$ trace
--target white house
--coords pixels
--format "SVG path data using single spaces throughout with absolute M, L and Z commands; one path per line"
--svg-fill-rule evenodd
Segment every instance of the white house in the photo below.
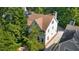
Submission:
M 27 22 L 28 26 L 31 26 L 34 20 L 36 22 L 42 31 L 44 31 L 45 35 L 44 34 L 45 38 L 43 40 L 45 44 L 45 47 L 49 42 L 50 44 L 50 42 L 56 34 L 57 32 L 57 27 L 58 23 L 57 18 L 57 12 L 56 12 L 52 15 L 48 14 L 48 15 L 39 14 L 33 13 L 30 15 L 28 15 L 28 19 Z
M 52 18 L 52 19 L 49 24 L 45 32 L 45 44 L 46 46 L 49 42 L 50 44 L 50 42 L 56 34 L 57 32 L 58 21 L 57 20 L 57 12 L 55 12 L 55 13 Z

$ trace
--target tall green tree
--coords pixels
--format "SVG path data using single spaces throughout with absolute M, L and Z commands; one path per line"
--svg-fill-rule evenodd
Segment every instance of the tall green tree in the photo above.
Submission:
M 3 51 L 14 51 L 18 49 L 19 47 L 23 46 L 27 46 L 27 49 L 30 50 L 37 50 L 41 49 L 42 44 L 40 44 L 37 40 L 35 36 L 34 37 L 32 36 L 29 38 L 30 35 L 28 31 L 29 29 L 29 27 L 27 25 L 27 17 L 25 15 L 23 8 L 18 8 L 20 7 L 16 8 L 12 8 L 14 7 L 10 8 L 0 8 L 0 50 Z M 37 32 L 36 30 L 35 32 Z M 33 33 L 32 35 L 34 35 Z
M 21 41 L 22 37 L 23 27 L 25 24 L 24 13 L 23 15 L 24 10 L 21 8 L 0 8 L 0 16 L 1 14 L 0 19 L 0 50 L 17 50 L 21 45 L 21 43 L 16 43 L 19 42 L 20 39 Z

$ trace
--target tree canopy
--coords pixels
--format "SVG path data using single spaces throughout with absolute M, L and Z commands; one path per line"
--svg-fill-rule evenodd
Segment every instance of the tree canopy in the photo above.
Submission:
M 44 48 L 44 47 L 43 43 L 39 42 L 36 38 L 36 36 L 40 34 L 41 32 L 37 26 L 33 26 L 32 31 L 33 32 L 29 33 L 29 27 L 27 25 L 27 17 L 25 16 L 25 12 L 23 8 L 17 7 L 19 8 L 12 8 L 14 7 L 10 8 L 2 8 L 1 6 L 0 11 L 0 50 L 3 51 L 14 51 L 18 49 L 19 47 L 23 46 L 27 46 L 27 49 L 30 50 L 34 51 L 36 50 L 40 50 Z M 34 7 L 30 8 L 32 7 L 28 8 L 28 10 L 38 13 L 43 14 L 51 14 L 55 11 L 59 12 L 58 13 L 58 17 L 59 25 L 63 27 L 63 28 L 67 27 L 65 26 L 70 22 L 68 21 L 75 20 L 77 26 L 79 26 L 79 8 L 77 7 L 62 7 L 64 8 L 60 7 L 40 7 L 32 8 Z
M 16 51 L 19 47 L 23 46 L 27 46 L 27 49 L 30 50 L 39 50 L 41 45 L 34 37 L 33 39 L 33 35 L 31 38 L 28 37 L 29 33 L 28 34 L 29 27 L 27 25 L 27 17 L 26 17 L 24 12 L 25 12 L 23 8 L 18 8 L 20 7 L 16 8 L 9 8 L 5 7 L 7 8 L 0 8 L 0 50 L 3 51 Z
M 12 50 L 10 51 L 14 50 L 14 51 L 18 49 L 19 48 L 21 44 L 19 43 L 17 43 L 18 38 L 22 39 L 20 38 L 21 34 L 20 36 L 21 32 L 22 28 L 21 28 L 24 16 L 23 15 L 23 9 L 21 8 L 0 8 L 0 50 L 4 50 L 2 51 L 8 50 Z

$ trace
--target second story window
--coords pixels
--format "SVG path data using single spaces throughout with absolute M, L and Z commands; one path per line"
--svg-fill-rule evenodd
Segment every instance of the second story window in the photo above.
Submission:
M 52 26 L 52 29 L 54 29 L 54 26 Z
M 52 25 L 54 22 L 55 21 L 52 21 Z
M 47 40 L 49 40 L 49 36 L 47 36 Z
M 49 33 L 49 28 L 48 31 Z

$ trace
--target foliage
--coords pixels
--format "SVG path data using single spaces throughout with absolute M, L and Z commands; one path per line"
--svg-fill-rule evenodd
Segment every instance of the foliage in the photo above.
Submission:
M 29 41 L 28 39 L 27 44 L 29 46 L 29 50 L 35 51 L 33 50 L 37 51 L 43 49 L 44 47 L 43 43 L 38 41 L 39 40 L 37 40 L 39 35 L 44 34 L 41 30 L 37 24 L 38 23 L 33 22 L 32 26 L 30 27 L 31 31 L 31 32 L 28 37 Z
M 38 51 L 44 48 L 43 44 L 39 42 L 34 38 L 33 38 L 27 41 L 27 43 L 28 49 L 32 51 Z
M 42 7 L 35 7 L 33 8 L 27 8 L 28 10 L 33 11 L 36 13 L 43 14 L 45 11 L 46 10 Z
M 12 50 L 10 51 L 15 50 L 13 51 L 17 50 L 18 47 L 19 49 L 20 44 L 17 44 L 16 41 L 16 36 L 15 38 L 14 34 L 10 33 L 12 32 L 5 31 L 1 29 L 0 30 L 0 49 L 1 51 L 5 51 L 5 50 L 9 51 Z
M 10 50 L 11 51 L 17 50 L 19 47 L 24 45 L 28 47 L 29 50 L 34 50 L 32 51 L 37 50 L 39 50 L 44 48 L 44 47 L 43 43 L 37 41 L 37 36 L 41 34 L 43 34 L 43 33 L 38 27 L 40 26 L 36 26 L 34 25 L 30 28 L 32 28 L 32 32 L 30 34 L 29 31 L 29 27 L 27 25 L 27 17 L 24 16 L 24 12 L 23 8 L 2 8 L 1 6 L 0 11 L 0 50 L 5 51 L 3 50 L 8 51 Z M 49 7 L 51 8 L 45 7 L 46 8 L 42 7 L 38 7 L 34 8 L 27 8 L 30 10 L 37 13 L 42 14 L 51 14 L 55 11 L 59 12 L 58 13 L 58 17 L 59 25 L 63 27 L 64 29 L 68 23 L 70 22 L 68 21 L 75 20 L 77 26 L 78 25 L 79 27 L 79 8 L 77 7 L 72 7 L 74 8 L 70 7 L 62 7 L 64 8 L 58 7 Z
M 79 27 L 79 8 L 77 7 L 44 7 L 46 8 L 42 7 L 36 7 L 38 8 L 34 8 L 36 9 L 32 11 L 37 12 L 38 10 L 38 13 L 49 14 L 51 14 L 55 11 L 59 12 L 58 13 L 58 17 L 59 25 L 63 27 L 64 29 L 68 23 L 72 20 L 75 20 L 77 26 L 78 25 Z M 33 9 L 33 8 L 32 7 L 32 9 Z M 42 10 L 42 11 L 41 12 L 41 10 Z
M 24 46 L 29 46 L 26 48 L 29 48 L 29 50 L 39 50 L 41 48 L 42 44 L 37 41 L 36 38 L 36 37 L 31 36 L 30 38 L 27 36 L 30 36 L 29 31 L 28 33 L 29 27 L 28 28 L 27 23 L 26 20 L 27 22 L 27 18 L 28 17 L 24 16 L 24 12 L 23 8 L 9 8 L 5 7 L 7 8 L 0 8 L 0 50 L 3 51 L 14 51 L 18 49 L 19 47 Z
M 22 29 L 24 18 L 23 20 L 24 16 L 23 13 L 23 9 L 21 8 L 0 8 L 0 16 L 1 14 L 0 19 L 0 50 L 8 51 L 6 50 L 10 51 L 8 50 L 13 51 L 14 51 L 18 49 L 21 45 L 21 43 L 16 43 L 18 42 L 18 38 L 21 39 L 22 38 L 21 35 L 22 37 L 21 33 L 23 30 Z

